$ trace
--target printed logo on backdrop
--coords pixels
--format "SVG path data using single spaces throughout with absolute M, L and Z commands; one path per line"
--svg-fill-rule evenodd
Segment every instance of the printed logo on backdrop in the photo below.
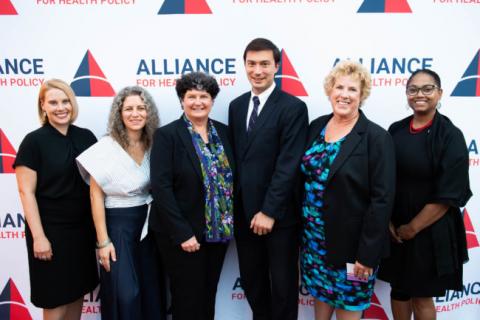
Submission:
M 207 73 L 215 77 L 220 86 L 234 86 L 236 81 L 236 59 L 228 57 L 220 57 L 185 58 L 144 58 L 139 60 L 137 71 L 136 85 L 147 88 L 164 87 L 174 87 L 176 81 L 182 74 L 199 71 Z
M 281 49 L 281 55 L 280 66 L 275 76 L 275 81 L 276 85 L 280 87 L 284 91 L 293 95 L 298 96 L 308 96 L 308 95 L 293 66 L 284 49 Z
M 389 319 L 384 309 L 375 293 L 373 293 L 373 294 L 370 307 L 364 311 L 363 310 L 362 317 L 360 317 L 364 320 L 389 320 Z
M 12 166 L 16 156 L 16 152 L 12 145 L 5 134 L 1 128 L 0 130 L 0 173 L 14 173 L 14 170 Z
M 480 48 L 473 58 L 463 75 L 460 81 L 458 82 L 451 95 L 452 96 L 476 97 L 480 97 Z
M 36 0 L 36 4 L 39 6 L 75 6 L 80 7 L 93 6 L 128 6 L 135 5 L 136 0 Z
M 472 166 L 479 166 L 480 164 L 479 150 L 477 144 L 476 139 L 472 139 L 468 145 L 469 159 L 469 165 Z
M 299 294 L 298 305 L 301 306 L 313 307 L 314 305 L 314 298 L 310 296 L 310 295 L 306 288 L 302 285 L 300 285 L 299 290 Z M 231 301 L 232 300 L 238 300 L 236 301 L 246 300 L 246 296 L 242 287 L 241 282 L 241 278 L 237 277 L 232 287 Z
M 475 248 L 480 247 L 480 245 L 472 223 L 468 212 L 466 208 L 464 208 L 463 211 L 463 218 L 466 231 L 467 245 L 468 249 L 472 249 Z
M 472 282 L 464 283 L 462 291 L 457 291 L 447 290 L 445 296 L 435 298 L 436 311 L 439 313 L 449 312 L 473 305 L 480 305 L 480 281 L 474 281 Z
M 100 315 L 101 311 L 100 301 L 99 288 L 98 286 L 96 289 L 89 293 L 87 293 L 84 297 L 82 309 L 82 313 L 84 314 L 95 315 Z
M 17 15 L 17 12 L 10 0 L 0 0 L 0 15 Z
M 4 240 L 25 239 L 25 219 L 22 213 L 10 213 L 8 212 L 4 214 L 0 214 L 0 240 Z
M 84 97 L 111 97 L 115 95 L 114 91 L 97 62 L 89 50 L 88 49 L 83 58 L 71 84 L 71 86 L 77 96 Z
M 12 279 L 10 278 L 6 284 L 3 290 L 0 295 L 0 319 L 5 320 L 15 320 L 19 319 L 24 320 L 32 320 L 32 317 L 25 303 L 23 298 Z
M 17 57 L 12 57 L 8 58 L 0 58 L 0 87 L 20 87 L 18 88 L 36 87 L 40 86 L 45 80 L 41 75 L 45 74 L 44 67 L 44 62 L 43 58 Z
M 304 6 L 311 5 L 309 6 L 331 5 L 335 5 L 335 0 L 229 0 L 235 5 L 243 6 L 248 5 L 267 6 L 269 5 L 277 7 L 282 5 L 285 6 Z
M 357 12 L 360 13 L 410 13 L 412 12 L 407 0 L 364 0 Z
M 337 57 L 332 66 L 334 66 L 341 61 L 345 60 L 354 60 L 360 63 L 371 73 L 372 79 L 372 87 L 405 87 L 410 74 L 418 69 L 427 68 L 432 68 L 433 61 L 433 57 L 417 57 L 413 56 L 411 57 L 369 57 L 367 58 L 361 57 L 354 59 L 349 58 L 351 57 Z
M 460 291 L 447 290 L 445 296 L 435 298 L 436 309 L 437 313 L 449 312 L 472 305 L 480 305 L 480 280 L 468 282 L 463 284 L 463 289 Z M 467 239 L 467 246 L 469 250 L 480 247 L 477 234 L 476 234 L 468 212 L 465 207 L 463 210 L 463 216 Z
M 207 0 L 165 0 L 160 9 L 158 13 L 159 15 L 172 14 L 210 14 L 212 13 L 206 1 Z

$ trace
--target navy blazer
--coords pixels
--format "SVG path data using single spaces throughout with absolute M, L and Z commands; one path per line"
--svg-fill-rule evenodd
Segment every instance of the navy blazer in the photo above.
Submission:
M 246 130 L 247 114 L 251 93 L 247 92 L 231 102 L 229 109 L 229 127 L 232 138 L 237 169 L 236 192 L 241 194 L 243 209 L 247 222 L 251 220 L 255 214 L 261 211 L 276 220 L 275 227 L 291 225 L 297 223 L 299 219 L 299 208 L 301 192 L 299 164 L 304 150 L 308 127 L 308 112 L 305 103 L 299 99 L 282 91 L 277 86 L 267 100 L 256 122 L 254 129 L 248 135 Z
M 395 162 L 394 147 L 392 139 L 388 132 L 371 121 L 360 111 L 359 119 L 342 144 L 339 152 L 333 162 L 325 185 L 324 200 L 325 233 L 327 250 L 327 261 L 339 267 L 344 267 L 347 262 L 353 263 L 357 261 L 369 267 L 376 267 L 379 263 L 381 258 L 387 255 L 389 251 L 389 233 L 388 226 L 394 202 L 395 192 Z M 313 143 L 332 116 L 331 114 L 319 118 L 312 122 L 309 129 L 307 148 L 311 147 Z
M 205 219 L 205 192 L 200 161 L 194 147 L 191 136 L 183 119 L 181 118 L 156 130 L 154 136 L 150 162 L 150 173 L 152 193 L 154 200 L 149 221 L 150 228 L 162 235 L 169 237 L 173 245 L 179 245 L 194 235 L 200 243 L 203 239 L 206 226 Z M 234 163 L 233 152 L 229 142 L 227 126 L 212 119 L 215 128 L 221 140 L 232 171 L 234 172 Z

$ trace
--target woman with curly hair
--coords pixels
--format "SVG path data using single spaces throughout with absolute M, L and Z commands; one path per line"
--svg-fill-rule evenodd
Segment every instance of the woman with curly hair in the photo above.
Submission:
M 151 160 L 151 179 L 154 202 L 150 223 L 169 278 L 172 301 L 172 320 L 213 320 L 215 315 L 215 301 L 217 286 L 229 240 L 233 238 L 233 156 L 227 133 L 227 126 L 209 118 L 219 87 L 216 81 L 212 76 L 199 72 L 184 74 L 176 83 L 176 90 L 183 112 L 181 118 L 155 131 Z
M 153 134 L 159 124 L 158 112 L 153 99 L 147 91 L 140 87 L 126 87 L 119 92 L 113 101 L 108 122 L 108 134 L 97 143 L 80 155 L 77 159 L 83 177 L 90 182 L 90 190 L 93 218 L 97 236 L 97 246 L 100 266 L 102 319 L 159 319 L 161 315 L 160 296 L 157 261 L 155 259 L 154 245 L 147 233 L 147 224 L 150 205 L 152 198 L 150 194 L 150 152 Z

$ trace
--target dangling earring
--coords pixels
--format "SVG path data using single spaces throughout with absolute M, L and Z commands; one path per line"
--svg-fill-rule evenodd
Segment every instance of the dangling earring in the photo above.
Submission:
M 440 109 L 442 106 L 441 102 L 439 101 L 436 106 L 436 109 Z

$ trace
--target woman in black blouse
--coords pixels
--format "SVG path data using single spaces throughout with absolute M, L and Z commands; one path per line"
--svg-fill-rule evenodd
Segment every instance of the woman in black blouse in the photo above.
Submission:
M 391 296 L 392 311 L 395 319 L 410 319 L 413 312 L 415 319 L 435 319 L 435 310 L 432 297 L 443 296 L 446 290 L 462 290 L 462 265 L 468 258 L 464 225 L 459 208 L 465 205 L 471 195 L 468 173 L 468 152 L 462 132 L 446 117 L 438 112 L 442 92 L 440 78 L 434 71 L 423 69 L 414 72 L 408 80 L 406 91 L 409 106 L 413 111 L 413 115 L 391 125 L 389 130 L 394 140 L 396 152 L 397 174 L 397 188 L 395 205 L 390 225 L 392 242 L 391 257 L 382 263 L 379 278 L 389 281 L 392 287 Z
M 88 186 L 83 181 L 76 166 L 75 159 L 79 154 L 97 141 L 91 131 L 71 125 L 78 115 L 78 107 L 73 91 L 68 84 L 60 80 L 52 79 L 44 83 L 40 89 L 38 101 L 38 113 L 42 127 L 28 134 L 21 144 L 14 164 L 20 196 L 26 219 L 26 236 L 31 288 L 31 300 L 34 305 L 43 309 L 43 319 L 80 319 L 84 295 L 94 289 L 98 282 L 95 253 L 95 236 L 91 216 Z

